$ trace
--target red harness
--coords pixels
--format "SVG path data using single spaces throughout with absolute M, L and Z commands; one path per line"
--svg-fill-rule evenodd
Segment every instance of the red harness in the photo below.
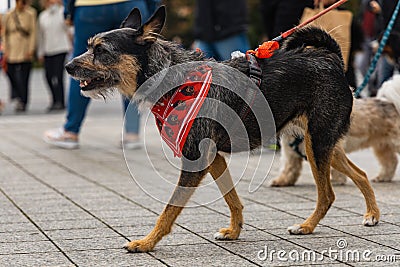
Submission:
M 154 115 L 156 120 L 156 124 L 162 138 L 174 153 L 174 156 L 181 157 L 183 148 L 192 125 L 209 91 L 212 80 L 212 74 L 211 67 L 204 65 L 198 67 L 187 75 L 185 83 L 181 85 L 171 97 L 163 97 L 155 104 L 151 110 Z M 256 60 L 251 55 L 261 58 L 267 58 L 271 56 L 275 50 L 279 48 L 278 42 L 268 42 L 263 44 L 255 51 L 250 50 L 246 53 L 249 61 L 250 71 L 250 77 L 259 87 L 261 83 L 261 70 Z M 247 109 L 243 109 L 240 116 L 245 117 L 248 111 Z
M 163 97 L 155 104 L 151 110 L 154 115 L 156 120 L 156 124 L 162 138 L 174 153 L 174 156 L 181 157 L 182 155 L 182 150 L 192 125 L 208 93 L 212 80 L 212 74 L 211 67 L 204 65 L 199 67 L 198 67 L 187 75 L 185 83 L 181 85 L 171 97 Z

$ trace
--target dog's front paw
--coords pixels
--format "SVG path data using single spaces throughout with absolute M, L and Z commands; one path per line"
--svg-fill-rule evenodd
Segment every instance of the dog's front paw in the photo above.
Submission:
M 238 238 L 240 233 L 240 230 L 235 230 L 231 228 L 221 228 L 218 232 L 214 234 L 214 238 L 218 240 L 234 240 Z
M 378 224 L 379 220 L 379 215 L 375 215 L 368 213 L 364 215 L 363 225 L 366 226 L 374 226 Z
M 273 180 L 272 181 L 270 185 L 272 187 L 280 187 L 293 186 L 295 185 L 295 181 L 292 181 L 288 179 L 286 179 L 282 177 L 279 177 Z
M 391 181 L 393 177 L 381 176 L 380 175 L 378 176 L 377 177 L 372 179 L 371 181 L 375 183 L 390 182 L 391 182 Z
M 137 240 L 129 242 L 124 245 L 124 248 L 130 252 L 140 253 L 141 252 L 148 252 L 153 250 L 154 246 L 153 244 L 143 239 L 141 240 Z
M 298 224 L 288 227 L 288 230 L 290 234 L 299 235 L 303 235 L 310 234 L 314 231 L 313 230 L 310 226 L 305 225 L 301 225 Z

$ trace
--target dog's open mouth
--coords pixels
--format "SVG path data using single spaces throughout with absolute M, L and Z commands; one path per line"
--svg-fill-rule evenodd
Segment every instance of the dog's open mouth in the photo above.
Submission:
M 79 85 L 81 89 L 81 90 L 86 91 L 90 90 L 97 89 L 100 87 L 104 87 L 105 83 L 106 85 L 106 80 L 101 78 L 97 78 L 93 79 L 79 80 L 80 84 Z

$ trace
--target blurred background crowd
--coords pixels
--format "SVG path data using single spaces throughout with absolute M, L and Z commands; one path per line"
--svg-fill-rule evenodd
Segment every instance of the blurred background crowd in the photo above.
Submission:
M 189 49 L 201 48 L 208 56 L 220 61 L 228 59 L 232 51 L 239 50 L 243 52 L 255 48 L 264 41 L 271 39 L 297 24 L 302 17 L 304 9 L 332 5 L 336 0 L 171 0 L 165 1 L 155 0 L 2 0 L 0 4 L 1 26 L 0 56 L 2 71 L 1 79 L 8 79 L 9 88 L 0 88 L 9 91 L 9 99 L 0 99 L 0 113 L 5 103 L 14 105 L 15 113 L 24 113 L 28 108 L 30 92 L 29 85 L 29 78 L 32 68 L 43 68 L 43 76 L 48 86 L 49 96 L 49 105 L 46 112 L 59 112 L 67 109 L 66 123 L 60 131 L 47 133 L 48 140 L 69 141 L 77 144 L 77 139 L 89 100 L 79 94 L 79 83 L 71 81 L 68 89 L 64 88 L 65 80 L 63 67 L 67 59 L 84 52 L 87 38 L 96 33 L 116 28 L 132 7 L 138 7 L 142 12 L 144 19 L 148 18 L 158 5 L 165 4 L 167 8 L 167 23 L 162 35 Z M 395 0 L 350 0 L 339 9 L 350 10 L 353 16 L 349 29 L 344 29 L 339 19 L 336 31 L 347 30 L 351 32 L 351 39 L 336 41 L 349 43 L 347 75 L 350 86 L 357 87 L 366 73 L 381 37 L 397 3 Z M 400 19 L 396 19 L 391 35 L 376 69 L 362 96 L 374 96 L 382 83 L 387 80 L 398 70 L 400 53 Z M 126 132 L 131 132 L 130 139 L 134 145 L 138 137 L 138 120 L 137 109 L 131 115 L 127 114 Z M 130 100 L 123 99 L 124 112 Z

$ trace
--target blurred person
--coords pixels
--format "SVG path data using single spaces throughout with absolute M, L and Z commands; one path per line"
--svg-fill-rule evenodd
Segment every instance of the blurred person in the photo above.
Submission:
M 66 55 L 71 49 L 71 36 L 69 32 L 69 27 L 65 24 L 63 15 L 64 9 L 61 0 L 43 0 L 42 4 L 46 9 L 40 13 L 38 21 L 38 52 L 37 52 L 39 61 L 44 63 L 45 75 L 52 97 L 52 102 L 47 110 L 49 111 L 65 110 L 64 91 L 64 66 Z
M 385 52 L 383 56 L 379 59 L 377 66 L 377 88 L 380 88 L 383 83 L 388 80 L 393 76 L 396 65 L 399 66 L 400 50 L 400 20 L 398 15 L 393 26 L 392 30 L 385 47 Z M 385 30 L 391 18 L 397 3 L 397 1 L 389 0 L 380 0 L 376 1 L 370 1 L 371 8 L 375 13 L 379 15 L 380 29 L 380 39 Z
M 36 42 L 36 10 L 30 7 L 27 0 L 16 0 L 16 6 L 5 15 L 3 19 L 2 35 L 4 59 L 7 65 L 7 74 L 9 78 L 11 87 L 11 99 L 15 99 L 18 101 L 15 110 L 17 112 L 25 112 L 28 102 L 28 93 L 29 79 Z
M 73 45 L 73 57 L 83 54 L 86 50 L 87 40 L 91 37 L 98 33 L 119 28 L 122 22 L 132 8 L 136 7 L 140 10 L 144 20 L 148 19 L 150 12 L 154 11 L 158 2 L 157 0 L 64 0 L 65 9 L 64 14 L 67 25 L 75 25 L 75 33 Z M 61 148 L 70 149 L 75 149 L 79 147 L 78 137 L 86 112 L 90 99 L 81 95 L 78 81 L 71 79 L 70 84 L 68 101 L 66 122 L 62 128 L 49 130 L 44 133 L 44 140 L 48 143 Z M 124 98 L 124 112 L 130 113 L 125 115 L 125 133 L 121 145 L 127 148 L 136 148 L 140 147 L 139 138 L 139 115 L 135 107 L 129 104 L 129 99 Z M 132 108 L 127 109 L 128 105 Z M 132 121 L 126 120 L 131 119 Z
M 377 15 L 372 5 L 370 5 L 371 0 L 362 0 L 360 4 L 360 24 L 361 22 L 364 37 L 363 50 L 363 56 L 359 64 L 360 70 L 364 76 L 367 71 L 369 66 L 369 62 L 373 54 L 370 43 L 376 38 L 378 31 L 378 24 Z
M 230 59 L 231 55 L 231 52 L 238 50 L 242 52 L 246 52 L 250 48 L 247 36 L 247 5 L 245 0 L 221 0 L 217 1 L 209 0 L 197 0 L 195 6 L 194 36 L 195 36 L 194 48 L 198 48 L 205 53 L 206 57 L 212 57 L 218 61 Z

